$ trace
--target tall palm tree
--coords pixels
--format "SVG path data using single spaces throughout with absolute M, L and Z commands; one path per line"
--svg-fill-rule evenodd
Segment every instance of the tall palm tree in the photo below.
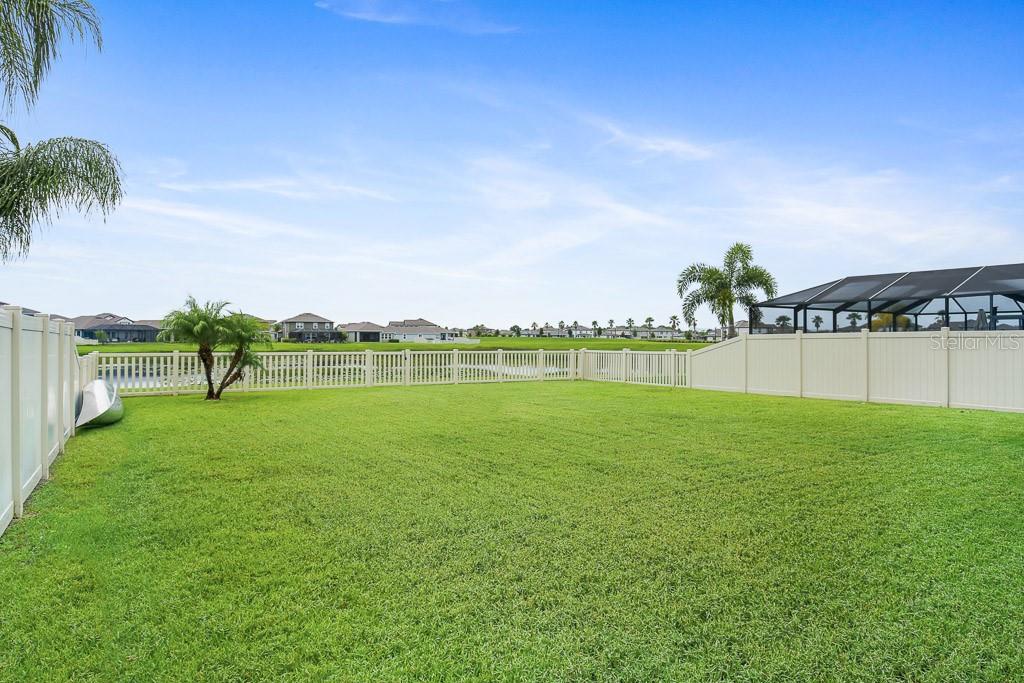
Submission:
M 726 251 L 721 268 L 697 262 L 689 266 L 680 273 L 677 280 L 677 293 L 683 300 L 683 316 L 692 324 L 695 320 L 696 309 L 706 304 L 712 311 L 722 326 L 727 326 L 729 338 L 736 336 L 734 309 L 737 304 L 748 309 L 752 319 L 756 314 L 752 307 L 757 303 L 756 291 L 761 291 L 767 299 L 775 296 L 777 285 L 774 277 L 764 268 L 753 263 L 751 246 L 743 243 L 735 243 Z M 751 319 L 750 323 L 755 324 L 756 320 Z
M 615 322 L 614 319 L 610 319 L 606 322 L 608 322 L 608 326 L 609 328 L 613 328 L 615 326 Z
M 71 207 L 85 214 L 97 210 L 105 216 L 113 210 L 122 198 L 121 171 L 116 159 L 103 143 L 75 137 L 60 137 L 23 145 L 14 131 L 6 124 L 0 122 L 0 262 L 27 253 L 35 230 Z M 28 108 L 35 104 L 43 80 L 58 57 L 61 44 L 66 40 L 92 43 L 99 49 L 102 43 L 98 16 L 88 0 L 4 0 L 0 5 L 0 77 L 4 90 L 4 112 L 9 115 L 21 102 Z
M 811 321 L 815 328 L 815 332 L 820 331 L 820 328 L 823 323 L 823 318 L 819 315 L 815 315 Z
M 558 323 L 558 329 L 562 330 L 565 329 L 565 322 L 562 320 L 561 319 Z
M 627 318 L 625 324 L 629 331 L 631 337 L 632 335 L 635 322 L 632 318 Z
M 790 326 L 791 320 L 790 316 L 781 315 L 776 318 L 775 324 L 781 329 L 784 330 Z
M 645 318 L 644 325 L 645 327 L 650 328 L 649 329 L 653 327 L 654 319 L 653 317 L 649 316 Z
M 860 313 L 852 312 L 847 315 L 847 319 L 854 328 L 856 328 L 863 317 Z
M 678 315 L 672 315 L 669 319 L 669 323 L 672 330 L 678 330 L 680 321 Z

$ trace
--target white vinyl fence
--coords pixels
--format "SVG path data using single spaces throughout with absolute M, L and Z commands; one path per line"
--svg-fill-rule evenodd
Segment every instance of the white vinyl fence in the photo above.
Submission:
M 265 369 L 252 372 L 228 391 L 558 380 L 583 380 L 833 399 L 1024 411 L 1024 333 L 997 331 L 943 332 L 879 332 L 770 335 L 746 335 L 701 349 L 688 351 L 499 350 L 397 351 L 262 353 Z M 83 378 L 104 378 L 116 385 L 124 396 L 206 392 L 203 371 L 196 354 L 173 352 L 141 354 L 91 354 L 83 359 Z M 230 354 L 218 353 L 215 380 L 225 373 Z
M 952 332 L 945 329 L 940 332 L 879 332 L 770 335 L 747 335 L 690 353 L 688 386 L 703 389 L 872 402 L 916 404 L 945 407 L 1024 411 L 1024 333 L 1005 331 L 978 331 Z
M 746 335 L 695 351 L 489 350 L 261 353 L 264 369 L 250 372 L 229 391 L 566 380 L 583 380 L 806 397 L 1016 411 L 1024 411 L 1024 332 L 942 332 L 832 334 Z M 81 385 L 99 377 L 116 385 L 122 395 L 203 393 L 206 389 L 202 367 L 195 353 L 75 354 L 73 324 L 52 322 L 47 316 L 27 316 L 14 306 L 0 311 L 0 534 L 22 512 L 24 501 L 39 482 L 49 477 L 49 467 L 74 431 L 75 402 Z M 226 372 L 230 355 L 217 353 L 215 381 Z
M 13 518 L 22 516 L 25 501 L 39 482 L 48 478 L 50 465 L 63 450 L 65 442 L 74 432 L 75 400 L 81 380 L 74 342 L 73 325 L 50 320 L 46 315 L 34 316 L 24 315 L 18 307 L 4 307 L 0 312 L 0 534 L 4 531 Z

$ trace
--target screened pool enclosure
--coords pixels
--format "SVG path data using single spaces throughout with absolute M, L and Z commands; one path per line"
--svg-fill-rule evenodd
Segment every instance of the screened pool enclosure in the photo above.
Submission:
M 1024 330 L 1024 264 L 1002 265 L 891 273 L 847 277 L 762 302 L 750 310 L 750 333 L 835 332 L 855 332 L 865 328 L 875 331 L 903 331 L 936 330 L 945 327 L 955 330 Z

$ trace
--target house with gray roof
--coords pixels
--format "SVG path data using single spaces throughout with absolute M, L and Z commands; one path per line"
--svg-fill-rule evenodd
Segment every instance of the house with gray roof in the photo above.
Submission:
M 306 312 L 281 321 L 281 333 L 284 339 L 299 342 L 331 342 L 340 340 L 340 335 L 335 329 L 333 321 L 315 314 Z
M 388 326 L 381 331 L 381 341 L 401 341 L 425 343 L 435 343 L 452 341 L 459 337 L 458 333 L 421 318 L 389 322 Z
M 107 312 L 94 315 L 79 316 L 71 319 L 79 336 L 85 339 L 98 339 L 97 334 L 102 333 L 99 337 L 103 337 L 110 342 L 155 342 L 159 331 L 159 325 L 149 324 L 153 321 L 136 321 L 125 316 Z
M 358 343 L 363 342 L 382 342 L 381 335 L 386 328 L 377 324 L 367 321 L 350 323 L 338 326 L 337 330 L 345 334 L 345 341 Z

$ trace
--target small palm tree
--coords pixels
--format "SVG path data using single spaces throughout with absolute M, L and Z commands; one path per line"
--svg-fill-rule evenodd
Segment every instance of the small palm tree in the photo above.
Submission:
M 654 319 L 654 318 L 650 316 L 646 317 L 643 325 L 649 329 L 653 327 Z
M 672 330 L 678 330 L 680 321 L 678 315 L 672 315 L 669 319 L 669 325 Z
M 821 330 L 819 329 L 823 323 L 823 318 L 819 315 L 815 315 L 811 321 L 814 326 L 816 332 Z
M 635 322 L 632 318 L 627 318 L 627 319 L 625 324 L 631 331 L 634 326 Z
M 850 323 L 852 327 L 856 328 L 863 317 L 860 313 L 852 312 L 847 315 L 847 319 Z
M 565 322 L 561 320 L 558 323 L 558 329 L 563 330 L 565 329 Z
M 614 319 L 610 319 L 606 322 L 608 322 L 608 327 L 613 327 L 615 326 L 615 322 Z
M 268 342 L 266 326 L 257 318 L 240 313 L 224 314 L 227 302 L 208 302 L 200 306 L 193 296 L 189 296 L 183 308 L 169 313 L 164 319 L 158 338 L 161 342 L 171 339 L 198 345 L 198 355 L 203 366 L 208 388 L 205 400 L 220 400 L 223 390 L 243 378 L 246 370 L 264 367 L 253 348 L 256 344 Z M 221 378 L 219 385 L 215 386 L 213 375 L 215 362 L 214 351 L 221 346 L 229 347 L 232 353 L 228 368 Z
M 775 324 L 781 329 L 785 330 L 790 326 L 791 318 L 785 315 L 781 315 L 776 318 Z
M 748 244 L 734 243 L 725 254 L 722 267 L 710 266 L 703 263 L 694 263 L 681 272 L 677 280 L 677 293 L 683 300 L 683 314 L 687 321 L 693 323 L 697 309 L 704 304 L 710 307 L 722 326 L 727 326 L 729 337 L 736 337 L 734 309 L 737 304 L 749 309 L 752 318 L 756 315 L 753 307 L 757 302 L 756 291 L 762 291 L 767 299 L 775 295 L 777 285 L 774 277 L 765 269 L 752 263 L 752 249 Z M 758 322 L 752 319 L 750 324 Z
M 35 230 L 70 207 L 87 214 L 95 209 L 105 216 L 113 210 L 123 197 L 119 163 L 106 146 L 98 142 L 74 137 L 61 137 L 23 145 L 10 127 L 0 122 L 0 262 L 27 253 Z M 20 101 L 30 108 L 35 103 L 43 80 L 59 55 L 59 47 L 65 39 L 91 42 L 99 49 L 102 44 L 98 16 L 88 0 L 5 0 L 0 7 L 0 80 L 3 84 L 6 109 L 9 114 Z
M 532 322 L 531 325 L 531 329 L 535 331 L 538 329 L 538 323 L 536 322 Z
M 200 306 L 194 297 L 188 296 L 184 308 L 170 312 L 164 319 L 161 331 L 158 336 L 158 340 L 165 341 L 172 339 L 182 342 L 198 345 L 198 355 L 203 366 L 208 388 L 206 400 L 217 400 L 213 377 L 214 357 L 214 349 L 220 344 L 225 332 L 223 325 L 223 312 L 228 302 L 208 302 Z

